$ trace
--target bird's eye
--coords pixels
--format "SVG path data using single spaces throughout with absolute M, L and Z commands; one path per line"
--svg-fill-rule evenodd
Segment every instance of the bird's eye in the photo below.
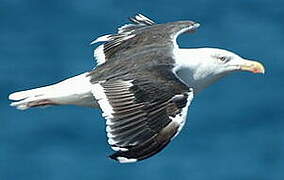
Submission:
M 225 63 L 229 61 L 231 59 L 229 57 L 223 56 L 219 56 L 218 59 L 220 61 L 223 63 Z

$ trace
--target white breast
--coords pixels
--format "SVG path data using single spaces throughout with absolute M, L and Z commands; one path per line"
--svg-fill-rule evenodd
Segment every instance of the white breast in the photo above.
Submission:
M 198 67 L 200 66 L 199 61 L 200 58 L 196 52 L 196 49 L 184 49 L 176 48 L 173 52 L 176 63 L 174 70 L 174 71 L 180 79 L 190 87 L 193 88 L 195 94 L 204 88 L 207 87 L 207 82 L 203 80 L 202 76 L 197 71 Z
M 208 48 L 183 49 L 179 48 L 175 48 L 173 52 L 174 57 L 176 62 L 175 66 L 174 71 L 180 79 L 186 83 L 189 87 L 193 88 L 195 94 L 199 92 L 203 89 L 207 87 L 225 75 L 223 74 L 214 74 L 216 68 L 213 59 L 211 59 L 210 51 L 208 51 Z

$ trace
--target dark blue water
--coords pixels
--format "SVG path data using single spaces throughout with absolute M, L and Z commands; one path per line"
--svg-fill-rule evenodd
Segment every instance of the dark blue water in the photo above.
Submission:
M 0 180 L 51 180 L 138 179 L 179 179 L 202 180 L 206 179 L 227 180 L 284 180 L 284 93 L 284 22 L 284 1 L 253 0 L 233 1 L 224 0 L 214 1 L 207 0 L 193 1 L 168 1 L 158 0 L 154 1 L 74 0 L 48 0 L 44 1 L 28 0 L 0 0 L 0 136 Z M 180 37 L 179 41 L 182 47 L 198 47 L 205 46 L 225 48 L 236 52 L 245 57 L 263 62 L 267 70 L 266 75 L 256 75 L 248 73 L 234 73 L 204 91 L 196 97 L 192 105 L 188 122 L 180 135 L 161 153 L 145 161 L 134 164 L 119 164 L 106 158 L 111 152 L 106 140 L 104 121 L 98 110 L 70 106 L 20 111 L 8 106 L 7 95 L 13 91 L 36 87 L 53 83 L 91 69 L 96 64 L 92 57 L 93 47 L 87 45 L 99 35 L 115 32 L 116 27 L 125 23 L 127 18 L 137 12 L 144 13 L 159 22 L 165 22 L 186 19 L 195 20 L 202 24 L 197 33 Z

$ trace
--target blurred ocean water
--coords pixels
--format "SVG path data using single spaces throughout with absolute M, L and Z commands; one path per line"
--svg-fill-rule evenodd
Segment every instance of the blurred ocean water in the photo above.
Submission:
M 19 179 L 28 180 L 85 179 L 112 179 L 116 178 L 127 179 L 189 179 L 193 180 L 210 179 L 226 180 L 230 179 L 255 180 L 284 180 L 284 104 L 284 81 L 283 77 L 284 57 L 283 47 L 284 43 L 284 1 L 252 0 L 228 1 L 224 0 L 212 1 L 207 0 L 195 1 L 129 1 L 99 0 L 95 1 L 87 0 L 38 1 L 32 0 L 0 0 L 0 141 L 0 180 L 10 180 Z M 178 137 L 163 151 L 150 159 L 134 164 L 119 164 L 107 158 L 111 151 L 107 143 L 104 121 L 98 110 L 69 106 L 55 107 L 22 111 L 9 107 L 8 94 L 14 91 L 32 88 L 53 83 L 89 70 L 95 66 L 93 55 L 94 46 L 88 44 L 99 35 L 115 32 L 117 27 L 127 22 L 127 18 L 138 12 L 143 13 L 158 22 L 166 22 L 184 19 L 194 20 L 201 23 L 201 28 L 194 34 L 179 37 L 179 44 L 183 47 L 217 47 L 231 50 L 247 58 L 261 61 L 266 67 L 267 72 L 264 76 L 247 73 L 235 73 L 205 90 L 194 99 L 186 126 Z

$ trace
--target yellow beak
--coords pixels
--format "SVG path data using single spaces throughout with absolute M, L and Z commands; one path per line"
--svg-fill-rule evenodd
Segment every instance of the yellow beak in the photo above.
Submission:
M 241 65 L 240 66 L 240 70 L 247 71 L 255 73 L 260 73 L 264 74 L 265 73 L 265 69 L 263 65 L 260 62 L 248 60 L 243 60 Z

